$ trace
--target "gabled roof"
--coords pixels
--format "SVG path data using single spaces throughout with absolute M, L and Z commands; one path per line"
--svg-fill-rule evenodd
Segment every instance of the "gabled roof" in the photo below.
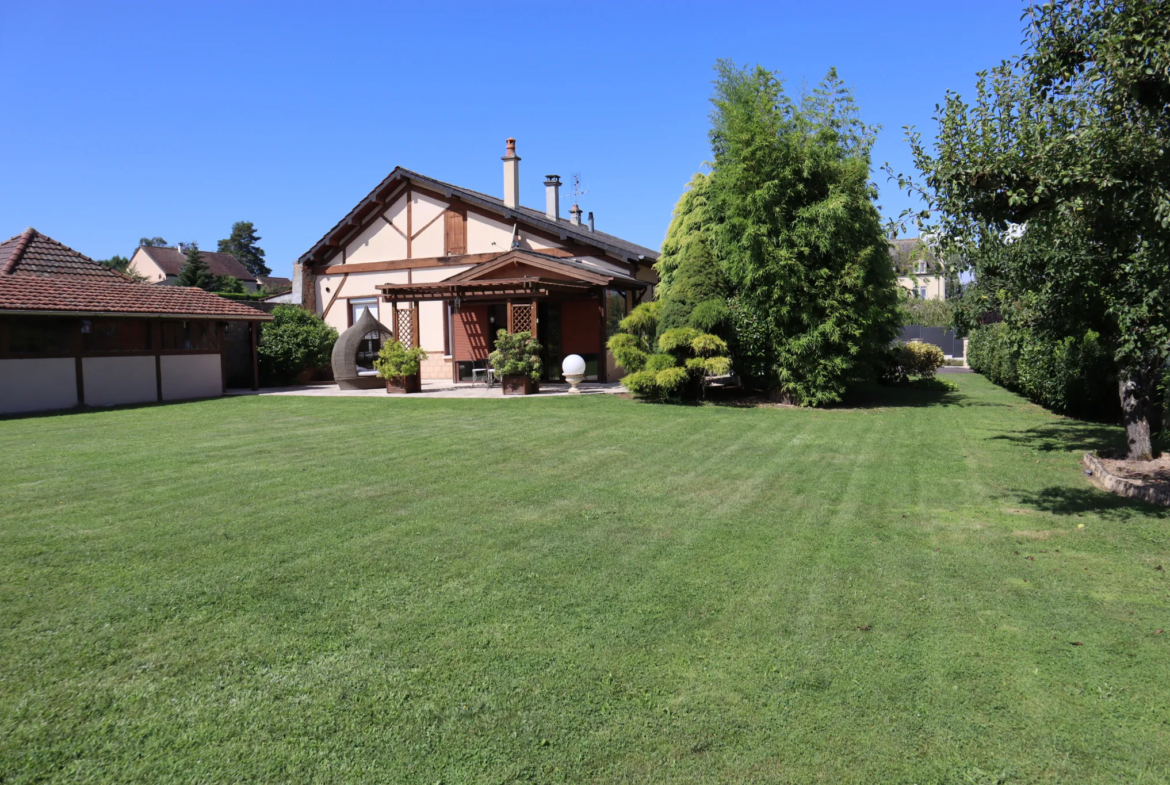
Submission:
M 207 263 L 210 273 L 214 275 L 227 275 L 243 281 L 256 281 L 255 276 L 244 267 L 235 257 L 228 253 L 200 251 L 201 258 Z M 166 275 L 179 275 L 186 262 L 186 257 L 184 253 L 175 248 L 141 246 L 136 250 L 141 250 L 158 265 Z
M 505 207 L 502 199 L 431 178 L 397 166 L 391 173 L 299 259 L 300 263 L 319 262 L 332 257 L 340 248 L 340 242 L 348 237 L 373 210 L 386 205 L 385 201 L 401 183 L 408 181 L 448 197 L 456 197 L 461 201 L 498 215 L 506 221 L 516 221 L 523 225 L 546 231 L 561 238 L 596 248 L 604 253 L 624 261 L 656 261 L 659 252 L 602 232 L 590 231 L 586 225 L 576 225 L 564 218 L 550 219 L 543 211 L 521 206 L 514 208 Z M 343 229 L 346 237 L 337 237 L 336 245 L 330 241 Z
M 0 243 L 0 276 L 31 276 L 74 277 L 93 280 L 128 281 L 128 277 L 100 263 L 29 227 L 22 233 Z
M 289 278 L 272 276 L 262 276 L 257 277 L 258 283 L 267 290 L 274 292 L 282 292 L 291 290 L 293 281 Z
M 491 271 L 510 264 L 522 264 L 563 274 L 576 277 L 580 280 L 597 285 L 623 285 L 635 288 L 645 288 L 647 284 L 634 278 L 592 265 L 587 264 L 575 259 L 552 256 L 528 250 L 516 249 L 502 254 L 494 259 L 479 264 L 454 276 L 444 279 L 444 282 L 469 281 L 479 279 Z
M 264 312 L 197 288 L 142 284 L 123 279 L 103 280 L 91 277 L 77 276 L 48 277 L 0 275 L 0 313 L 91 315 L 124 315 L 169 318 L 215 318 L 229 320 L 267 321 L 274 317 Z

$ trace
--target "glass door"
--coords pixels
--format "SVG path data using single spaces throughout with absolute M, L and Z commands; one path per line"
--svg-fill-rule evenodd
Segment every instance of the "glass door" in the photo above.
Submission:
M 561 363 L 563 359 L 562 344 L 562 328 L 560 303 L 550 302 L 540 302 L 537 307 L 538 317 L 538 340 L 542 347 L 542 355 L 544 366 L 543 380 L 549 382 L 561 382 Z

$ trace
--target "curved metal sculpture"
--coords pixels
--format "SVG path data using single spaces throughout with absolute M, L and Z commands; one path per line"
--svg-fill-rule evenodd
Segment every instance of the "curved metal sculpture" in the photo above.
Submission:
M 368 310 L 364 310 L 357 322 L 339 336 L 333 348 L 331 362 L 335 381 L 341 389 L 375 389 L 384 385 L 385 381 L 377 376 L 373 368 L 373 360 L 384 341 L 393 338 L 391 330 L 380 323 Z

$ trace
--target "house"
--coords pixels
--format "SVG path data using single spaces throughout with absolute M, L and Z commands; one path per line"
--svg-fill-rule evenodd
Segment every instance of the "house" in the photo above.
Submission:
M 247 322 L 252 336 L 252 382 L 257 385 L 255 345 L 259 322 L 271 320 L 271 315 L 195 288 L 141 284 L 48 237 L 31 228 L 0 244 L 0 414 L 220 396 L 225 391 L 224 334 L 228 323 Z
M 587 362 L 587 378 L 602 381 L 617 378 L 617 366 L 605 350 L 606 339 L 630 308 L 654 295 L 656 251 L 596 230 L 592 214 L 583 222 L 581 209 L 574 203 L 566 220 L 560 213 L 560 176 L 548 175 L 544 181 L 545 209 L 520 206 L 520 159 L 510 138 L 503 159 L 503 198 L 497 198 L 397 167 L 299 259 L 294 270 L 293 298 L 342 332 L 367 310 L 404 342 L 424 347 L 430 356 L 421 369 L 423 378 L 470 382 L 473 368 L 484 366 L 498 330 L 533 331 L 544 348 L 547 377 L 559 379 L 561 358 L 570 354 L 580 354 Z
M 909 292 L 911 296 L 920 299 L 945 300 L 947 296 L 946 289 L 946 274 L 945 265 L 935 257 L 928 245 L 919 238 L 893 239 L 889 241 L 892 262 L 897 273 L 898 284 Z
M 292 287 L 292 280 L 289 278 L 273 276 L 266 276 L 262 275 L 257 277 L 257 281 L 260 288 L 272 295 L 276 295 L 291 291 Z
M 149 283 L 160 284 L 177 284 L 179 275 L 186 262 L 185 251 L 180 243 L 180 248 L 141 246 L 137 248 L 131 258 L 128 269 L 142 277 Z M 200 256 L 207 263 L 210 274 L 231 276 L 240 280 L 246 290 L 255 291 L 260 287 L 257 278 L 250 272 L 231 254 L 225 253 L 201 251 Z

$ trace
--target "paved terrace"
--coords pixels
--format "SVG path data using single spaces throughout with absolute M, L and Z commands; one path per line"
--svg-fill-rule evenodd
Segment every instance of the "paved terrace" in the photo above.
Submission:
M 408 396 L 415 398 L 518 398 L 568 396 L 569 385 L 562 383 L 541 383 L 539 392 L 531 396 L 504 396 L 499 385 L 488 388 L 482 384 L 461 383 L 433 380 L 423 380 L 421 392 Z M 227 389 L 227 395 L 296 396 L 327 397 L 372 397 L 395 398 L 403 396 L 388 394 L 384 387 L 370 390 L 341 390 L 334 382 L 283 387 L 263 388 L 257 391 L 246 389 Z M 620 383 L 585 383 L 580 384 L 581 395 L 616 394 L 627 392 Z

